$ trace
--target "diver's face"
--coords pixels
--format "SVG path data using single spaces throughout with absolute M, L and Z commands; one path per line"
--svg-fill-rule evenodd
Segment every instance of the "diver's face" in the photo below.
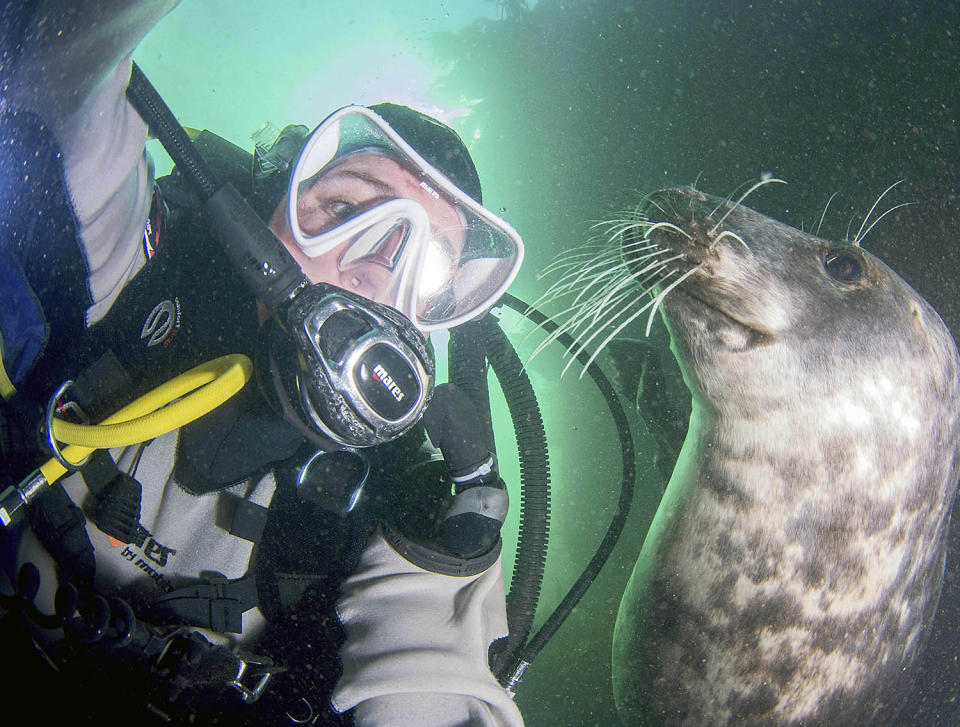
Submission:
M 453 205 L 441 195 L 437 198 L 421 187 L 416 176 L 394 160 L 377 154 L 359 154 L 345 159 L 342 163 L 310 181 L 298 204 L 298 217 L 302 231 L 312 236 L 331 230 L 356 215 L 392 199 L 406 198 L 416 201 L 425 209 L 430 220 L 433 239 L 437 240 L 453 260 L 458 259 L 463 246 L 462 225 Z M 340 261 L 351 242 L 347 241 L 314 259 L 309 258 L 296 242 L 290 229 L 287 214 L 288 198 L 284 197 L 273 213 L 269 227 L 291 253 L 311 282 L 332 284 L 377 302 L 393 305 L 389 289 L 390 269 L 373 258 L 341 270 Z

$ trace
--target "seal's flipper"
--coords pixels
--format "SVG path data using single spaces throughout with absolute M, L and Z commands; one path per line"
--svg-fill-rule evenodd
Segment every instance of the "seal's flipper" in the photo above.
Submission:
M 646 340 L 625 338 L 613 340 L 606 346 L 616 371 L 616 380 L 622 394 L 634 402 L 635 407 L 657 444 L 655 463 L 665 482 L 669 481 L 686 434 L 690 415 L 689 393 L 683 383 L 680 370 L 672 356 L 665 353 L 666 349 Z

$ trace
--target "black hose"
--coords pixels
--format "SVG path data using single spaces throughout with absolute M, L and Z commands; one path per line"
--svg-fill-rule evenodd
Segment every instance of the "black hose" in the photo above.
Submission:
M 486 439 L 486 446 L 491 453 L 496 455 L 496 448 L 493 430 L 487 376 L 487 365 L 483 327 L 478 319 L 458 326 L 451 330 L 450 341 L 448 345 L 448 378 L 467 394 L 473 403 L 481 419 L 480 423 Z
M 541 590 L 548 545 L 550 509 L 550 484 L 549 461 L 543 421 L 534 391 L 520 359 L 512 345 L 493 317 L 482 320 L 487 357 L 504 393 L 517 438 L 521 479 L 521 511 L 516 555 L 507 603 L 507 611 L 509 634 L 499 648 L 498 667 L 510 666 L 512 657 L 525 642 L 532 628 Z
M 128 98 L 141 117 L 147 122 L 152 133 L 158 139 L 184 177 L 194 184 L 205 202 L 215 193 L 219 186 L 211 169 L 194 149 L 191 140 L 162 98 L 143 73 L 137 64 L 133 63 L 127 93 Z
M 275 312 L 287 303 L 294 295 L 309 284 L 298 264 L 231 183 L 221 185 L 169 108 L 138 66 L 134 62 L 126 93 L 129 100 L 172 159 L 181 175 L 195 187 L 205 207 L 212 231 L 219 237 L 230 260 L 253 294 Z
M 518 539 L 512 580 L 507 602 L 508 636 L 495 644 L 491 651 L 491 662 L 495 673 L 512 664 L 515 655 L 531 631 L 542 584 L 549 530 L 549 468 L 546 439 L 535 393 L 509 340 L 503 333 L 493 316 L 456 327 L 452 333 L 449 348 L 449 376 L 471 399 L 480 413 L 483 427 L 488 433 L 490 450 L 494 445 L 487 378 L 488 358 L 507 400 L 517 441 L 521 474 L 521 496 Z
M 568 616 L 593 582 L 610 555 L 623 529 L 632 504 L 635 478 L 635 458 L 632 434 L 627 417 L 612 385 L 601 369 L 595 363 L 587 370 L 603 396 L 613 417 L 619 436 L 622 459 L 621 491 L 617 509 L 600 545 L 581 575 L 532 639 L 520 648 L 514 647 L 504 653 L 513 660 L 507 662 L 507 669 L 497 669 L 496 674 L 501 683 L 512 693 L 529 665 Z M 514 309 L 550 333 L 557 331 L 558 325 L 538 311 L 509 294 L 505 294 L 500 302 Z M 561 333 L 556 339 L 570 351 L 576 344 L 569 335 Z M 576 358 L 584 366 L 589 359 L 587 352 L 581 351 Z M 512 583 L 510 597 L 516 586 Z

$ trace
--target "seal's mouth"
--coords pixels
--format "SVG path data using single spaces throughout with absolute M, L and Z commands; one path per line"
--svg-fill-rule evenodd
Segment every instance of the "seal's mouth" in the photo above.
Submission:
M 658 191 L 618 218 L 597 223 L 601 238 L 559 255 L 541 275 L 556 275 L 556 280 L 533 305 L 564 300 L 563 319 L 529 356 L 531 361 L 552 342 L 566 335 L 572 340 L 564 373 L 574 361 L 581 361 L 585 371 L 609 342 L 618 336 L 646 323 L 644 335 L 649 335 L 659 309 L 684 329 L 703 331 L 727 350 L 743 350 L 767 340 L 774 331 L 757 327 L 758 317 L 747 314 L 750 306 L 743 306 L 744 315 L 739 315 L 736 291 L 732 291 L 726 306 L 724 290 L 713 291 L 709 280 L 721 278 L 712 272 L 730 247 L 741 246 L 749 252 L 748 244 L 727 220 L 740 201 L 714 200 L 691 188 L 677 188 Z
M 745 350 L 768 343 L 773 333 L 754 326 L 714 303 L 706 300 L 690 290 L 692 286 L 680 286 L 664 299 L 662 307 L 665 315 L 677 326 L 689 327 L 693 323 L 736 343 L 732 347 L 738 350 Z

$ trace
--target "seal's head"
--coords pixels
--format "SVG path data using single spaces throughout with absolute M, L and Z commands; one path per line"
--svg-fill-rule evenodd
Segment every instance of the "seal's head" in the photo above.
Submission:
M 718 406 L 734 396 L 738 410 L 771 407 L 770 396 L 788 399 L 814 396 L 824 403 L 836 400 L 835 414 L 857 428 L 856 399 L 889 402 L 893 392 L 904 392 L 904 416 L 920 401 L 955 397 L 958 378 L 956 349 L 950 333 L 930 305 L 883 262 L 856 244 L 837 244 L 804 233 L 743 206 L 707 196 L 690 188 L 664 190 L 650 197 L 648 216 L 652 228 L 646 243 L 678 257 L 672 264 L 680 274 L 692 271 L 690 277 L 664 297 L 663 309 L 677 355 L 692 391 Z M 628 267 L 637 268 L 635 246 L 627 241 L 623 254 Z M 756 378 L 776 371 L 776 385 Z

